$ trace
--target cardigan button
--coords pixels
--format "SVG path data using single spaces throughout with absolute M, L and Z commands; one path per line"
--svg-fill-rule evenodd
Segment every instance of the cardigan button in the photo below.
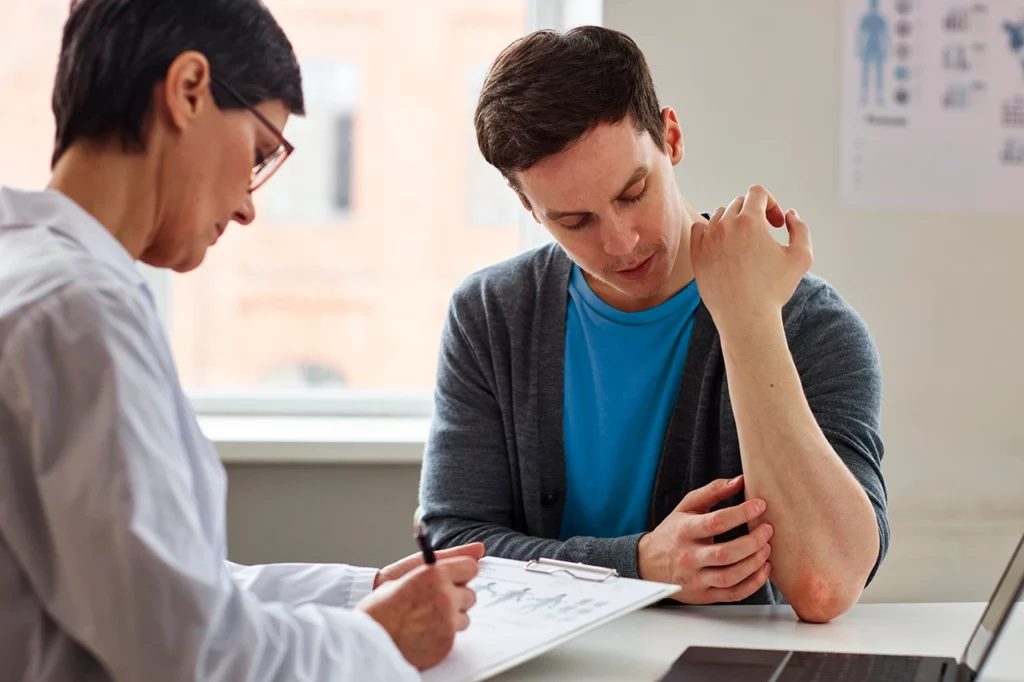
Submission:
M 558 497 L 557 493 L 553 491 L 548 491 L 542 494 L 541 500 L 541 504 L 544 509 L 549 509 L 553 507 L 557 501 Z

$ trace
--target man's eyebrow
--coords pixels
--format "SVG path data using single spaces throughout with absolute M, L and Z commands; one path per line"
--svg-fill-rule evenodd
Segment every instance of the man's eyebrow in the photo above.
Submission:
M 621 190 L 616 196 L 616 199 L 636 183 L 648 175 L 650 171 L 649 167 L 645 165 L 637 168 L 630 177 Z M 565 211 L 548 211 L 545 214 L 549 220 L 556 221 L 569 216 L 580 216 L 587 215 L 590 211 L 576 210 L 569 210 Z
M 569 216 L 581 216 L 586 215 L 590 212 L 577 210 L 578 211 L 550 211 L 545 214 L 549 220 L 553 220 L 556 221 Z
M 636 183 L 647 176 L 651 169 L 645 165 L 637 168 L 636 170 L 622 188 L 615 198 L 617 198 L 627 191 L 631 187 Z

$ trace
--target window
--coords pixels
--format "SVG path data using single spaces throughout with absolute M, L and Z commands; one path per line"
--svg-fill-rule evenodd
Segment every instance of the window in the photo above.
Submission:
M 306 109 L 306 116 L 290 118 L 285 134 L 297 150 L 270 182 L 256 194 L 257 208 L 261 208 L 266 224 L 281 228 L 344 227 L 353 216 L 352 180 L 354 157 L 353 141 L 354 123 L 359 106 L 359 66 L 344 54 L 307 58 L 300 54 Z M 293 38 L 293 43 L 299 52 L 300 44 Z
M 214 394 L 249 408 L 261 401 L 279 411 L 323 395 L 340 396 L 338 411 L 406 410 L 429 404 L 441 330 L 451 292 L 469 273 L 548 240 L 546 232 L 533 223 L 499 173 L 483 161 L 476 144 L 471 115 L 488 66 L 501 49 L 530 28 L 600 22 L 600 0 L 456 0 L 444 3 L 370 3 L 354 0 L 264 0 L 291 38 L 303 70 L 307 116 L 291 118 L 284 132 L 297 149 L 278 174 L 253 196 L 258 216 L 250 226 L 232 225 L 198 270 L 183 276 L 142 268 L 157 297 L 183 383 L 202 408 Z M 35 0 L 12 5 L 5 18 L 5 40 L 0 43 L 0 88 L 20 95 L 0 101 L 0 184 L 40 188 L 48 180 L 53 131 L 49 102 L 67 0 Z
M 351 174 L 352 152 L 352 113 L 344 112 L 335 115 L 331 147 L 333 154 L 333 163 L 332 206 L 335 211 L 346 212 L 351 208 Z

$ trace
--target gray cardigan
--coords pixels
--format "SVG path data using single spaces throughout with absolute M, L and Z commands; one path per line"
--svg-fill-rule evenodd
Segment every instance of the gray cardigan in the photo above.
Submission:
M 637 577 L 637 535 L 614 538 L 576 537 L 559 541 L 566 488 L 563 441 L 563 378 L 566 316 L 571 261 L 557 244 L 549 244 L 471 275 L 452 296 L 441 343 L 435 397 L 435 412 L 426 449 L 419 492 L 423 515 L 439 548 L 474 541 L 484 541 L 489 555 L 524 560 L 545 557 L 614 568 L 627 577 Z M 783 311 L 785 331 L 809 403 L 826 437 L 868 494 L 876 512 L 881 543 L 874 574 L 888 547 L 887 497 L 881 470 L 883 447 L 879 432 L 882 391 L 880 362 L 869 332 L 859 315 L 821 278 L 805 276 Z M 660 523 L 688 492 L 719 478 L 731 478 L 741 473 L 740 451 L 718 334 L 707 308 L 699 305 L 678 396 L 669 424 L 654 486 L 648 530 Z M 744 603 L 782 603 L 782 595 L 769 583 Z M 741 527 L 716 539 L 721 542 L 748 532 Z M 742 501 L 742 494 L 722 504 L 728 507 Z

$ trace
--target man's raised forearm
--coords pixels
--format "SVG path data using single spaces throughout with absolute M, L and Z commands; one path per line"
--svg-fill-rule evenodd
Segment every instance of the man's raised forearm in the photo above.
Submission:
M 825 622 L 837 617 L 858 600 L 879 553 L 879 538 L 876 518 L 868 496 L 823 434 L 807 401 L 786 338 L 780 314 L 776 311 L 759 316 L 736 320 L 736 325 L 720 327 L 730 396 L 737 425 L 747 498 L 763 498 L 768 504 L 762 520 L 773 525 L 772 579 L 804 621 Z

